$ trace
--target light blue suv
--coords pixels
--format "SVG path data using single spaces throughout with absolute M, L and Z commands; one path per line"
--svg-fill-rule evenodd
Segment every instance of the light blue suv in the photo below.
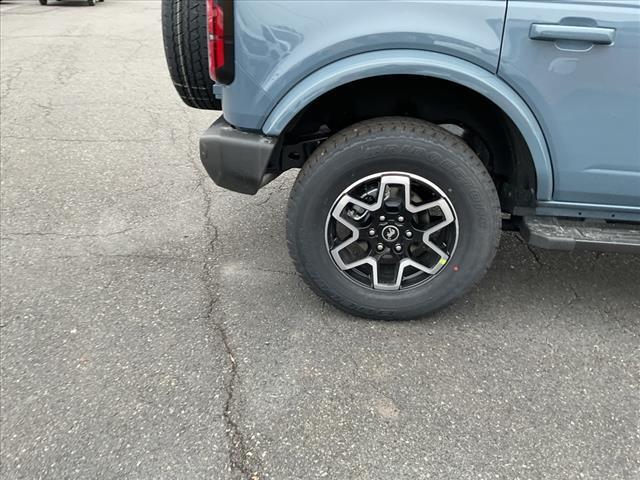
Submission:
M 217 185 L 251 195 L 285 170 L 301 168 L 290 197 L 286 236 L 298 272 L 316 293 L 353 314 L 384 319 L 415 318 L 449 304 L 479 280 L 492 263 L 502 228 L 515 229 L 533 246 L 563 249 L 588 248 L 640 252 L 640 0 L 341 0 L 163 0 L 163 25 L 168 65 L 177 90 L 189 106 L 223 111 L 223 116 L 200 138 L 201 161 Z

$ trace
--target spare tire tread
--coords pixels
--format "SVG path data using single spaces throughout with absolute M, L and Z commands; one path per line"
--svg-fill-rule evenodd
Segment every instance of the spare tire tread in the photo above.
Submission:
M 217 110 L 221 109 L 220 101 L 216 99 L 213 90 L 214 83 L 209 76 L 206 13 L 206 0 L 162 0 L 162 20 L 165 55 L 172 80 L 175 88 L 182 99 L 187 105 L 198 109 Z

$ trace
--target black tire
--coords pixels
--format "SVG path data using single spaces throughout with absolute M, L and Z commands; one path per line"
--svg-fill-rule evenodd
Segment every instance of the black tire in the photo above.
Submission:
M 480 280 L 492 263 L 499 243 L 501 227 L 501 209 L 494 184 L 485 167 L 475 154 L 461 139 L 438 127 L 423 121 L 406 118 L 381 118 L 360 123 L 335 134 L 317 149 L 302 168 L 292 190 L 288 204 L 287 235 L 288 247 L 298 272 L 309 286 L 321 297 L 347 312 L 367 318 L 389 320 L 418 318 L 446 306 L 461 296 Z M 336 200 L 348 187 L 364 177 L 389 171 L 404 172 L 426 178 L 445 192 L 454 208 L 458 219 L 458 235 L 457 246 L 447 264 L 431 279 L 412 288 L 390 291 L 377 290 L 357 283 L 338 268 L 328 251 L 325 230 L 328 216 Z
M 90 6 L 94 6 L 95 5 L 95 1 L 93 0 L 87 0 L 87 4 Z
M 221 102 L 214 97 L 213 90 L 214 83 L 209 75 L 206 6 L 206 0 L 162 0 L 162 19 L 164 46 L 169 72 L 175 88 L 186 105 L 195 108 L 209 110 L 221 110 Z
M 39 0 L 40 5 L 46 6 L 48 4 L 48 0 Z

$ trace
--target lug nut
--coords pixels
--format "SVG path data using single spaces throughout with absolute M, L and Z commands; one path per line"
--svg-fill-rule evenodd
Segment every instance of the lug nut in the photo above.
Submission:
M 403 216 L 399 216 L 398 218 L 398 222 L 402 223 L 403 221 L 404 223 L 405 218 Z
M 381 252 L 382 251 L 384 250 L 384 245 L 380 243 L 376 246 L 377 251 Z
M 370 229 L 368 233 L 369 233 L 370 236 L 375 236 L 376 232 L 375 229 Z
M 413 234 L 411 231 L 406 231 L 405 234 L 407 238 L 412 238 Z
M 379 221 L 384 222 L 386 219 L 387 218 L 383 215 L 382 214 L 379 218 Z
M 396 252 L 401 252 L 402 250 L 402 246 L 400 244 L 396 244 L 394 248 Z

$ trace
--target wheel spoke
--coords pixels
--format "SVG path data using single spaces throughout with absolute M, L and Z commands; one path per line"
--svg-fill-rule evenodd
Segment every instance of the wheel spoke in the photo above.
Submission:
M 376 266 L 373 270 L 373 285 L 374 289 L 383 290 L 399 290 L 403 274 L 403 270 L 401 267 L 400 263 L 397 264 L 395 270 L 395 278 L 393 283 L 386 283 L 380 282 L 378 265 L 376 262 Z
M 430 268 L 410 258 L 403 258 L 398 264 L 396 271 L 396 275 L 393 283 L 383 283 L 379 281 L 377 268 L 374 269 L 374 288 L 382 290 L 398 290 L 401 286 L 404 275 L 404 272 L 407 268 L 412 267 L 430 275 L 434 275 L 444 266 L 439 263 L 435 266 Z
M 357 242 L 360 234 L 359 228 L 344 217 L 342 213 L 348 205 L 353 204 L 358 206 L 364 209 L 372 211 L 371 206 L 349 195 L 345 195 L 333 209 L 332 216 L 340 223 L 351 231 L 351 236 L 338 245 L 333 248 L 330 252 L 334 260 L 338 265 L 341 270 L 349 270 L 365 264 L 375 264 L 373 257 L 368 257 L 349 263 L 344 262 L 340 254 L 344 249 Z
M 431 239 L 431 235 L 443 229 L 451 224 L 455 221 L 455 217 L 451 208 L 444 198 L 430 203 L 430 209 L 437 206 L 442 212 L 444 216 L 443 220 L 437 224 L 432 226 L 423 233 L 423 243 L 440 256 L 440 259 L 436 266 L 438 270 L 444 266 L 449 259 L 449 255 L 436 245 Z

